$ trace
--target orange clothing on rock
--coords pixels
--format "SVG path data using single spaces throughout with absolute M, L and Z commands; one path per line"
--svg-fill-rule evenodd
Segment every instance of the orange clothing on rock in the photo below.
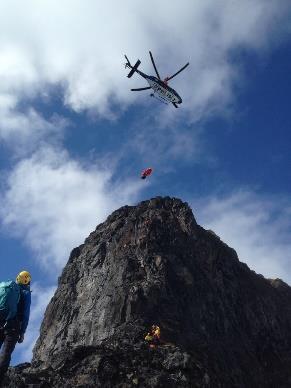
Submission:
M 145 340 L 149 342 L 150 346 L 160 344 L 160 327 L 156 325 L 154 325 L 151 327 L 151 331 L 145 336 Z

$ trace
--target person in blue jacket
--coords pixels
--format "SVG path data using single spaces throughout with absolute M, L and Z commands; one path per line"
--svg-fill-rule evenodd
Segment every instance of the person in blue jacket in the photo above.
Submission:
M 30 313 L 31 297 L 30 285 L 31 281 L 31 274 L 27 271 L 21 271 L 16 278 L 16 282 L 12 281 L 8 282 L 9 288 L 13 290 L 9 295 L 10 311 L 5 310 L 0 310 L 0 346 L 1 350 L 0 357 L 0 384 L 10 364 L 12 351 L 13 352 L 17 342 L 22 343 L 23 342 L 25 333 L 28 325 Z M 11 305 L 11 301 L 15 301 L 15 306 Z M 16 297 L 11 294 L 15 293 Z

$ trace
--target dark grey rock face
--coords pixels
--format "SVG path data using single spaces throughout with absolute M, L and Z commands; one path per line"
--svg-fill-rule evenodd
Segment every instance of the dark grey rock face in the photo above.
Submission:
M 268 280 L 256 274 L 238 260 L 236 252 L 225 244 L 211 231 L 206 231 L 197 224 L 188 205 L 177 199 L 159 197 L 132 207 L 126 206 L 116 211 L 87 238 L 84 244 L 73 250 L 60 279 L 58 288 L 46 311 L 39 338 L 35 347 L 32 366 L 26 365 L 11 369 L 6 382 L 7 387 L 29 386 L 40 387 L 260 387 L 291 387 L 291 288 L 279 279 Z M 151 324 L 158 324 L 161 328 L 164 345 L 151 349 L 142 340 Z

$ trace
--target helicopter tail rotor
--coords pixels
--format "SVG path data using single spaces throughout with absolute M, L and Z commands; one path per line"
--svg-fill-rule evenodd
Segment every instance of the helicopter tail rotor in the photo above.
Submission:
M 125 65 L 126 68 L 131 68 L 131 70 L 127 76 L 128 78 L 132 77 L 132 76 L 136 71 L 141 62 L 142 61 L 138 60 L 137 61 L 134 66 L 132 66 L 126 56 L 127 61 L 128 61 Z
M 126 61 L 125 65 L 124 63 L 125 67 L 126 68 L 132 68 L 131 64 L 127 56 L 125 55 L 124 54 Z

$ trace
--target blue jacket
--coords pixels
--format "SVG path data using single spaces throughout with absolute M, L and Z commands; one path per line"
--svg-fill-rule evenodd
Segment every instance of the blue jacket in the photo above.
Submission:
M 20 289 L 20 297 L 17 308 L 17 317 L 20 323 L 20 334 L 24 334 L 28 325 L 30 315 L 31 295 L 30 286 L 26 285 L 19 285 Z

